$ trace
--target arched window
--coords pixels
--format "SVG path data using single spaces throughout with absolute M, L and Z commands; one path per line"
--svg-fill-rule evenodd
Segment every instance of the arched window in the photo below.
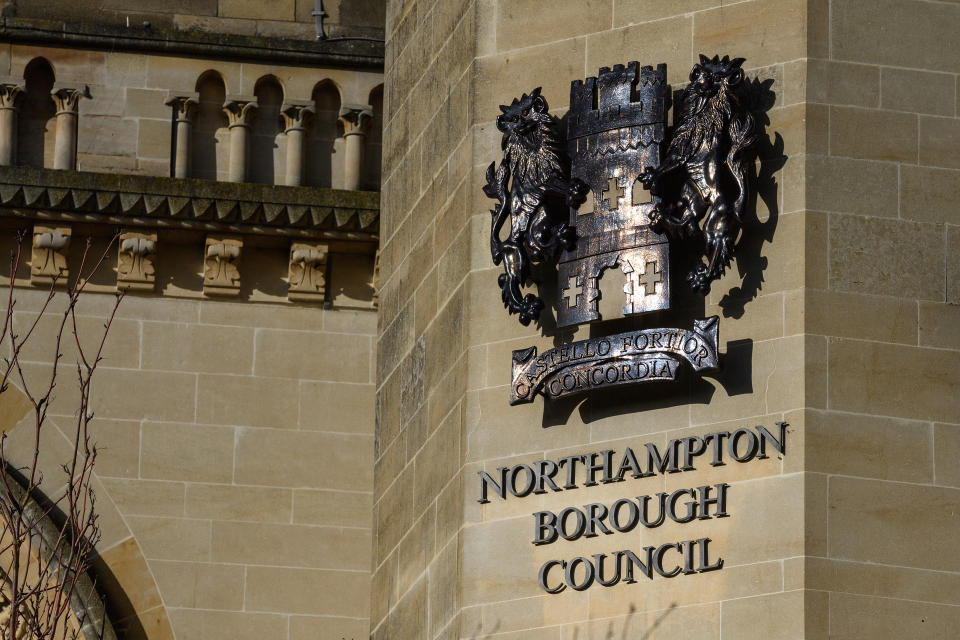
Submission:
M 215 180 L 225 178 L 228 165 L 229 151 L 229 139 L 228 120 L 222 109 L 226 93 L 226 88 L 222 76 L 217 72 L 212 70 L 203 73 L 197 81 L 196 88 L 199 98 L 191 148 L 191 172 L 193 177 Z
M 383 121 L 383 84 L 376 86 L 371 92 L 367 103 L 373 107 L 373 118 L 367 131 L 364 164 L 364 172 L 361 184 L 361 188 L 368 190 L 379 190 L 381 175 L 381 156 Z
M 268 184 L 282 184 L 285 168 L 286 137 L 282 135 L 284 130 L 282 118 L 280 114 L 284 96 L 282 86 L 274 76 L 264 76 L 257 81 L 253 92 L 258 101 L 258 110 L 251 128 L 251 149 L 249 181 Z
M 55 79 L 54 71 L 50 63 L 44 58 L 35 58 L 28 63 L 24 72 L 25 94 L 21 99 L 18 120 L 17 141 L 18 139 L 17 164 L 41 168 L 53 166 L 56 123 L 56 107 L 51 95 Z
M 343 141 L 340 136 L 338 120 L 341 101 L 339 90 L 333 82 L 326 80 L 315 86 L 311 97 L 315 105 L 315 114 L 309 132 L 307 146 L 307 167 L 305 184 L 322 187 L 334 187 L 342 184 L 343 169 L 341 160 Z

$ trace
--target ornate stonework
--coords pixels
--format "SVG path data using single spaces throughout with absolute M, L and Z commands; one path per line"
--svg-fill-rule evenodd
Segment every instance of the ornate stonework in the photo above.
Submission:
M 295 242 L 291 244 L 289 268 L 289 288 L 288 297 L 291 301 L 314 302 L 323 302 L 326 297 L 326 284 L 327 260 L 329 248 L 326 243 L 313 243 Z
M 153 291 L 155 287 L 155 267 L 154 263 L 157 253 L 157 233 L 124 232 L 120 235 L 119 244 L 117 288 L 123 290 Z
M 31 283 L 35 285 L 48 286 L 56 280 L 58 285 L 65 285 L 69 274 L 67 261 L 71 235 L 71 230 L 70 226 L 51 227 L 35 225 L 33 229 L 33 234 L 31 268 Z
M 239 266 L 243 244 L 242 238 L 237 237 L 215 236 L 207 236 L 205 247 L 203 290 L 205 295 L 234 296 L 239 295 L 240 287 L 240 279 Z

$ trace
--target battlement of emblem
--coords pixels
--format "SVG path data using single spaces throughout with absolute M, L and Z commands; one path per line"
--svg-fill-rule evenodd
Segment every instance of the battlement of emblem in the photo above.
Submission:
M 568 140 L 620 128 L 626 128 L 649 124 L 665 123 L 670 97 L 670 88 L 666 81 L 666 65 L 661 63 L 655 68 L 648 66 L 640 67 L 636 61 L 627 64 L 601 68 L 597 76 L 573 81 L 571 87 L 568 127 Z

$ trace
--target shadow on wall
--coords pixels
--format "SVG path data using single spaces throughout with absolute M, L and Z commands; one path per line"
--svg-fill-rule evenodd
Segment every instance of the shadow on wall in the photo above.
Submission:
M 339 182 L 342 172 L 334 170 L 341 163 L 337 157 L 342 141 L 339 137 L 342 133 L 338 121 L 341 102 L 341 95 L 336 85 L 332 81 L 326 80 L 315 85 L 311 98 L 314 102 L 315 114 L 309 127 L 306 175 L 305 184 L 320 187 L 335 187 Z
M 226 87 L 223 79 L 219 72 L 212 70 L 205 72 L 197 79 L 196 90 L 199 95 L 199 103 L 193 132 L 191 150 L 191 167 L 192 177 L 217 180 L 219 171 L 225 173 L 226 143 L 228 133 L 228 120 L 222 109 L 226 94 Z
M 51 93 L 55 80 L 54 70 L 49 62 L 43 58 L 35 58 L 28 63 L 24 71 L 25 93 L 21 100 L 18 118 L 17 135 L 17 165 L 41 168 L 53 166 L 53 158 L 55 135 L 55 121 L 56 107 Z
M 252 132 L 250 166 L 250 182 L 268 184 L 284 184 L 284 155 L 286 138 L 281 115 L 281 108 L 284 98 L 284 92 L 279 80 L 272 76 L 264 76 L 255 83 L 254 94 L 258 101 L 258 110 L 252 125 Z

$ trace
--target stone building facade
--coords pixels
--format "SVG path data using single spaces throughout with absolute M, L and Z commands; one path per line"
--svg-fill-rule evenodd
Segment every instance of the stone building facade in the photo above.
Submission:
M 43 307 L 52 279 L 79 278 L 80 258 L 88 237 L 99 251 L 119 232 L 105 269 L 89 282 L 78 306 L 81 338 L 96 340 L 119 289 L 126 292 L 112 325 L 106 351 L 95 380 L 94 437 L 99 446 L 94 485 L 102 532 L 94 575 L 117 638 L 359 638 L 368 636 L 374 414 L 375 256 L 378 245 L 384 3 L 326 1 L 322 31 L 314 1 L 88 2 L 15 1 L 3 3 L 0 31 L 0 238 L 5 256 L 19 231 L 25 232 L 27 257 L 15 277 L 15 327 L 28 327 Z M 66 438 L 78 405 L 68 372 L 58 385 L 43 443 L 45 475 L 52 483 L 71 448 Z M 22 394 L 16 382 L 2 396 L 4 428 L 15 457 L 32 450 Z M 51 372 L 54 317 L 44 318 L 23 357 L 27 381 L 38 382 Z M 63 294 L 52 305 L 62 311 Z
M 960 6 L 942 2 L 829 0 L 659 1 L 397 0 L 388 2 L 379 327 L 377 349 L 378 421 L 374 473 L 373 638 L 492 638 L 734 638 L 740 639 L 953 637 L 960 626 L 960 568 L 954 548 L 960 528 L 956 454 L 960 431 L 960 260 L 957 248 L 960 213 L 960 116 L 957 99 L 960 52 L 951 34 L 960 26 Z M 553 114 L 565 115 L 571 83 L 618 64 L 667 65 L 668 81 L 679 90 L 700 53 L 745 57 L 745 75 L 770 91 L 757 165 L 756 219 L 747 225 L 734 263 L 694 313 L 720 316 L 721 373 L 676 384 L 654 383 L 583 395 L 576 401 L 509 406 L 511 351 L 613 333 L 614 322 L 561 335 L 547 325 L 523 327 L 503 310 L 489 247 L 490 201 L 481 190 L 488 164 L 501 158 L 498 107 L 541 85 Z M 785 452 L 744 464 L 696 465 L 696 470 L 568 491 L 481 500 L 482 475 L 546 461 L 652 444 L 664 452 L 672 441 L 786 422 Z M 728 485 L 727 517 L 536 546 L 532 513 L 721 483 Z M 724 560 L 722 570 L 548 594 L 538 583 L 538 571 L 549 562 L 704 537 Z M 565 578 L 554 564 L 549 587 Z M 573 582 L 586 582 L 581 562 Z

